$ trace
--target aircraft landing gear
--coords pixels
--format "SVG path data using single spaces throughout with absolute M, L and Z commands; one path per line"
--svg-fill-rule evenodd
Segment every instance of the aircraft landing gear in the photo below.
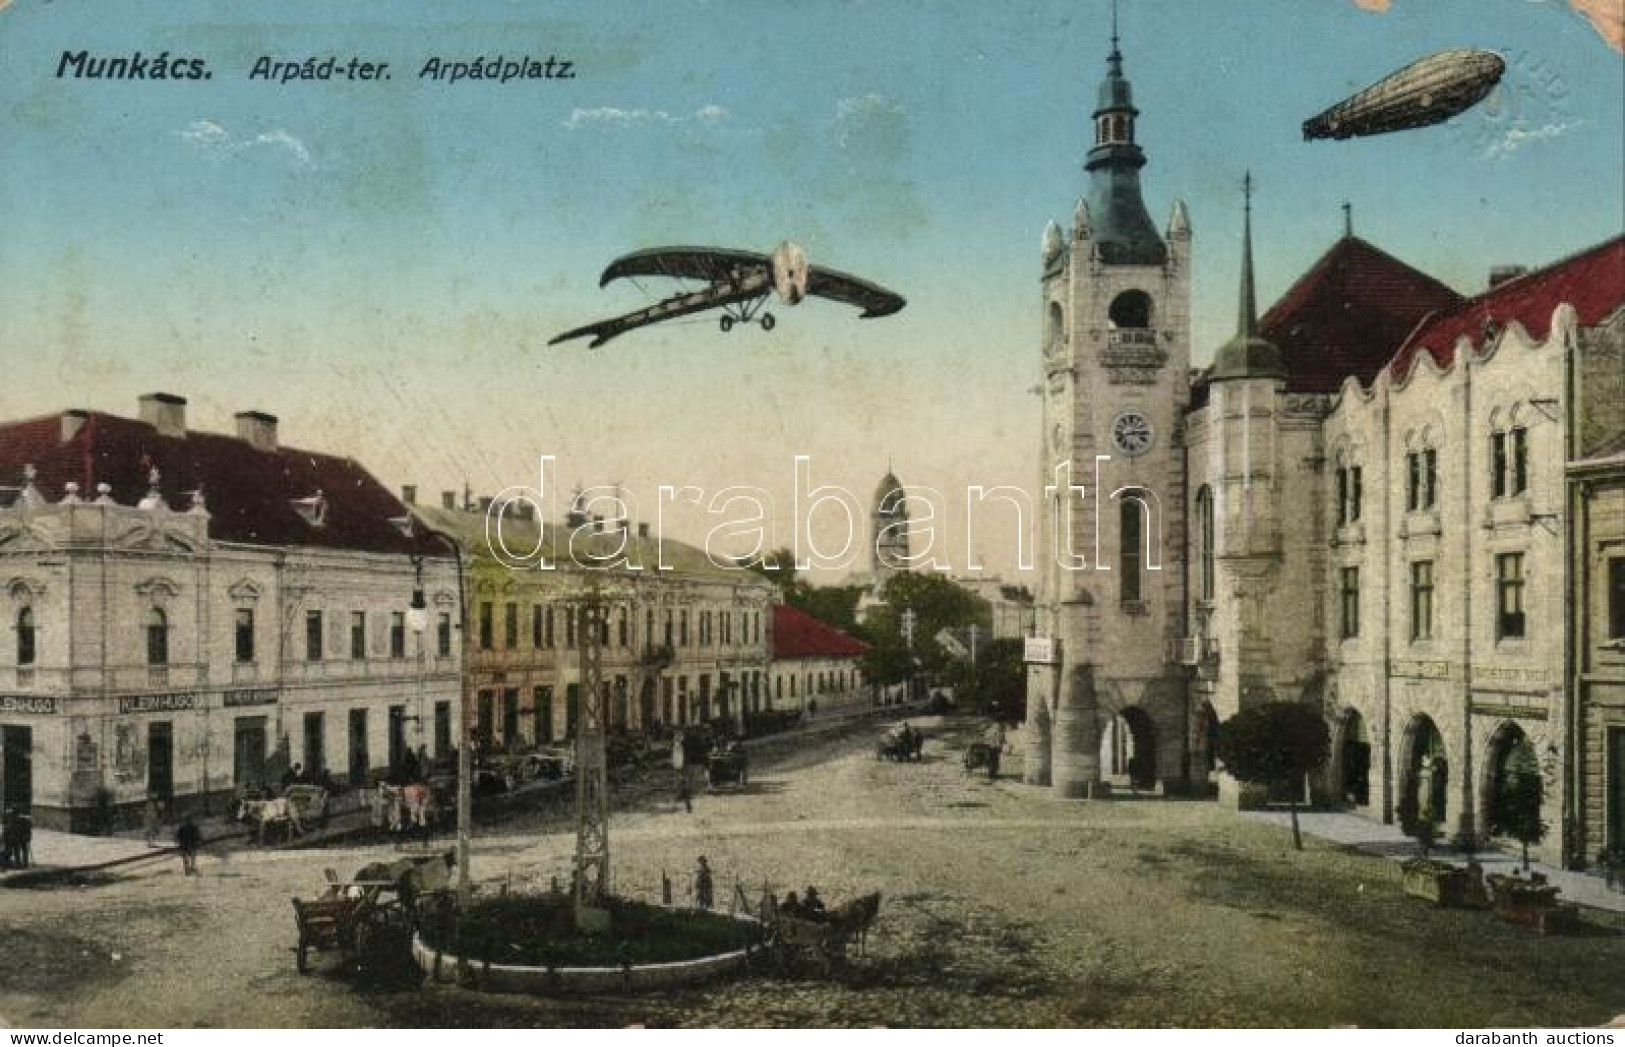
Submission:
M 766 312 L 761 317 L 759 322 L 764 331 L 772 331 L 776 324 L 776 319 L 772 313 Z

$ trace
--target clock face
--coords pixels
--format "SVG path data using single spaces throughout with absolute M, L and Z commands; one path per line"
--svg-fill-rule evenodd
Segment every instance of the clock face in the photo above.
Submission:
M 1121 413 L 1114 419 L 1111 429 L 1112 441 L 1117 450 L 1126 456 L 1133 457 L 1144 453 L 1150 449 L 1154 442 L 1154 429 L 1149 419 L 1139 411 L 1130 409 Z

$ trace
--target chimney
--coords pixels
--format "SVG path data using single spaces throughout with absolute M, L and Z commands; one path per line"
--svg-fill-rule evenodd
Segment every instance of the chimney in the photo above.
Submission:
M 456 501 L 456 491 L 442 491 L 442 508 L 446 510 L 454 510 L 457 508 Z
M 417 490 L 416 485 L 403 485 L 401 489 L 401 501 L 408 506 L 416 506 Z
M 71 441 L 78 433 L 89 418 L 89 412 L 79 409 L 71 409 L 63 412 L 61 416 L 61 442 L 65 443 Z
M 140 420 L 153 426 L 159 436 L 182 438 L 186 436 L 185 398 L 171 394 L 159 392 L 144 395 L 139 398 Z
M 235 414 L 237 437 L 261 452 L 274 453 L 278 448 L 278 419 L 274 416 L 260 411 L 246 411 Z
M 1508 264 L 1494 266 L 1490 269 L 1488 287 L 1492 289 L 1502 284 L 1527 274 L 1529 270 L 1527 266 Z

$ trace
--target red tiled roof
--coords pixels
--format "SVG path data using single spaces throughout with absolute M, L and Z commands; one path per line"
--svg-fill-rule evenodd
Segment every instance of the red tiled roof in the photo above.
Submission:
M 1545 341 L 1554 312 L 1564 302 L 1575 308 L 1580 325 L 1594 326 L 1625 304 L 1625 236 L 1618 236 L 1544 268 L 1502 283 L 1477 296 L 1431 314 L 1403 343 L 1391 364 L 1394 377 L 1405 377 L 1420 352 L 1428 351 L 1442 369 L 1450 366 L 1458 338 L 1464 337 L 1481 350 L 1487 330 L 1498 331 L 1517 321 L 1534 340 Z
M 1288 373 L 1287 391 L 1334 393 L 1349 375 L 1368 384 L 1391 358 L 1393 351 L 1428 313 L 1458 305 L 1463 299 L 1454 290 L 1359 238 L 1347 235 L 1332 246 L 1260 319 L 1260 333 L 1281 348 Z
M 97 483 L 111 484 L 110 496 L 121 505 L 132 506 L 148 493 L 150 468 L 159 469 L 161 495 L 172 509 L 183 512 L 192 506 L 190 492 L 202 488 L 210 518 L 208 532 L 216 540 L 278 546 L 309 546 L 406 555 L 419 550 L 419 541 L 406 538 L 389 520 L 406 516 L 407 508 L 359 464 L 350 459 L 285 447 L 267 453 L 243 440 L 222 434 L 188 431 L 184 437 L 160 436 L 150 423 L 91 412 L 72 436 L 64 441 L 61 414 L 0 425 L 0 486 L 22 487 L 25 465 L 36 467 L 35 487 L 50 501 L 61 499 L 67 482 L 78 482 L 83 500 L 95 499 Z M 311 497 L 320 491 L 328 505 L 323 526 L 312 525 L 294 507 L 291 500 Z M 428 542 L 422 551 L 444 556 L 442 548 Z
M 856 658 L 868 651 L 869 646 L 838 629 L 791 606 L 780 604 L 773 607 L 773 646 L 775 659 L 816 658 Z

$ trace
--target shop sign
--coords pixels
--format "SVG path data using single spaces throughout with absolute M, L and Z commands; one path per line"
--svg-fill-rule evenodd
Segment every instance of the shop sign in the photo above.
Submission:
M 58 713 L 58 699 L 53 696 L 11 695 L 0 695 L 0 714 L 16 713 L 21 714 L 51 715 Z
M 195 710 L 198 706 L 198 695 L 194 693 L 164 693 L 119 697 L 117 701 L 119 714 L 132 714 L 188 711 Z

